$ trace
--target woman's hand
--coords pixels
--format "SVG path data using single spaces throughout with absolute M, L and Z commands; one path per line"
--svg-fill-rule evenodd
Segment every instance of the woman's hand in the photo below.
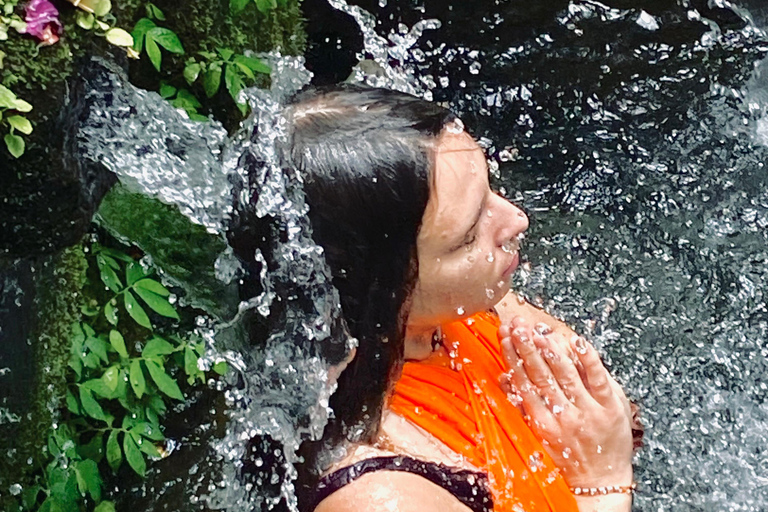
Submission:
M 633 478 L 632 461 L 633 447 L 630 423 L 631 415 L 629 403 L 621 388 L 609 374 L 593 346 L 578 335 L 568 344 L 558 342 L 552 330 L 542 323 L 533 328 L 519 317 L 500 327 L 499 332 L 503 353 L 509 370 L 501 381 L 515 402 L 520 404 L 534 433 L 540 438 L 570 487 L 629 486 Z

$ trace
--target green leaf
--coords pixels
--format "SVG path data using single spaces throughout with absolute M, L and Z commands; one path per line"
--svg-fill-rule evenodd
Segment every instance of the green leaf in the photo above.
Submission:
M 77 454 L 83 459 L 90 459 L 94 461 L 98 464 L 103 458 L 104 432 L 97 432 L 88 443 L 77 447 Z
M 135 288 L 143 288 L 149 291 L 161 296 L 166 297 L 170 295 L 170 291 L 157 281 L 152 279 L 146 278 L 140 280 L 135 283 Z M 180 91 L 180 94 L 185 91 L 184 90 Z M 198 102 L 198 106 L 200 106 Z
M 145 364 L 149 372 L 152 379 L 160 390 L 160 391 L 172 398 L 183 401 L 184 397 L 175 381 L 170 376 L 166 374 L 163 368 L 155 362 L 150 360 L 145 360 Z
M 134 321 L 145 328 L 152 329 L 152 326 L 146 313 L 129 290 L 124 293 L 124 301 L 125 307 L 128 313 Z
M 207 97 L 211 98 L 217 93 L 220 87 L 222 70 L 221 65 L 215 62 L 210 64 L 203 77 L 203 87 Z
M 171 53 L 183 54 L 184 50 L 181 42 L 176 33 L 169 29 L 161 27 L 156 27 L 151 29 L 147 33 L 147 40 L 151 39 Z
M 103 340 L 99 338 L 92 337 L 88 337 L 85 342 L 85 346 L 98 356 L 100 359 L 106 363 L 109 362 L 107 353 L 109 345 Z
M 37 499 L 41 490 L 41 486 L 37 485 L 33 485 L 25 489 L 22 496 L 22 504 L 25 509 L 29 510 L 33 509 L 37 502 Z
M 104 311 L 105 317 L 109 323 L 115 326 L 117 325 L 118 321 L 117 311 L 114 304 L 114 298 L 104 305 Z
M 165 403 L 163 399 L 160 395 L 154 394 L 149 396 L 148 403 L 149 407 L 150 407 L 159 415 L 164 415 L 167 409 Z
M 167 99 L 173 97 L 177 91 L 176 87 L 165 83 L 160 86 L 159 93 L 163 99 Z
M 86 414 L 91 417 L 98 420 L 106 421 L 106 417 L 103 410 L 100 405 L 93 396 L 90 390 L 83 386 L 79 386 L 80 401 Z
M 76 18 L 76 24 L 85 30 L 89 30 L 93 28 L 95 20 L 94 14 L 82 11 L 78 11 Z
M 16 95 L 12 91 L 6 87 L 0 84 L 0 107 L 12 108 L 16 99 Z
M 155 336 L 149 340 L 142 351 L 142 357 L 146 359 L 158 356 L 168 355 L 175 352 L 175 348 L 172 344 L 160 337 Z
M 255 0 L 258 10 L 263 14 L 267 14 L 270 10 L 275 9 L 277 5 L 275 0 Z
M 67 409 L 74 414 L 81 415 L 82 413 L 80 409 L 79 403 L 77 399 L 73 393 L 68 389 L 66 393 L 66 401 Z
M 80 325 L 82 325 L 82 329 L 85 335 L 91 337 L 95 337 L 95 332 L 93 328 L 88 324 L 84 322 Z
M 221 375 L 225 375 L 228 371 L 228 365 L 226 361 L 220 361 L 216 363 L 215 363 L 213 367 L 213 371 L 218 374 Z
M 89 303 L 81 305 L 81 306 L 80 310 L 83 315 L 92 317 L 98 315 L 99 310 L 95 307 L 92 305 L 95 301 L 90 301 Z
M 99 357 L 95 354 L 90 351 L 86 356 L 82 358 L 82 363 L 88 368 L 94 369 L 100 366 L 100 361 Z
M 19 136 L 14 134 L 8 134 L 4 135 L 4 140 L 7 148 L 10 153 L 13 157 L 18 158 L 24 154 L 25 148 L 25 143 L 23 139 Z
M 29 120 L 22 116 L 18 115 L 7 117 L 6 121 L 15 129 L 25 134 L 29 134 L 34 130 Z
M 186 346 L 184 350 L 184 365 L 185 371 L 187 375 L 192 376 L 198 374 L 200 371 L 197 364 L 198 362 L 198 357 L 190 347 Z
M 145 476 L 146 468 L 146 463 L 142 454 L 138 447 L 138 446 L 132 435 L 125 433 L 123 440 L 123 448 L 127 462 L 136 473 L 143 477 Z
M 88 459 L 76 463 L 75 469 L 77 477 L 78 486 L 83 494 L 87 491 L 96 503 L 101 500 L 101 489 L 103 484 L 96 461 Z
M 238 95 L 244 87 L 242 79 L 237 71 L 238 67 L 231 64 L 227 64 L 225 70 L 225 85 L 230 95 L 235 102 L 238 102 Z
M 126 280 L 129 286 L 144 278 L 152 272 L 145 269 L 140 263 L 136 262 L 132 262 L 127 266 L 126 271 Z M 171 95 L 176 92 L 176 89 L 171 86 L 165 86 L 173 89 L 173 93 Z M 161 89 L 161 96 L 162 94 L 162 87 Z
M 160 71 L 162 56 L 159 48 L 156 42 L 147 35 L 145 42 L 146 52 L 150 59 L 153 65 L 158 72 Z
M 118 437 L 120 430 L 114 429 L 111 430 L 107 440 L 106 449 L 106 456 L 108 464 L 113 471 L 113 472 L 117 472 L 122 462 L 122 451 L 119 444 Z
M 252 0 L 230 0 L 230 12 L 233 14 L 237 14 L 242 11 L 245 7 Z
M 138 399 L 142 397 L 146 388 L 146 383 L 139 359 L 136 359 L 131 362 L 129 373 L 129 380 L 132 388 Z
M 170 304 L 167 299 L 156 294 L 141 287 L 135 287 L 134 290 L 145 302 L 150 308 L 160 315 L 178 320 L 179 317 L 173 305 Z
M 128 263 L 135 261 L 130 256 L 118 250 L 102 246 L 98 248 L 98 253 L 108 257 Z M 118 269 L 120 266 L 113 266 L 113 268 Z
M 150 440 L 142 439 L 142 441 L 138 444 L 141 451 L 149 456 L 158 458 L 162 458 L 162 454 L 154 444 Z
M 271 70 L 270 66 L 260 60 L 256 58 L 249 57 L 242 55 L 237 55 L 234 60 L 235 63 L 246 67 L 255 72 L 266 74 L 270 74 Z
M 202 67 L 199 63 L 195 62 L 191 62 L 184 67 L 183 75 L 187 83 L 190 85 L 196 81 L 200 73 Z
M 129 358 L 127 351 L 124 339 L 120 332 L 115 329 L 111 330 L 109 335 L 110 343 L 119 355 L 120 357 L 125 358 Z
M 241 63 L 237 62 L 233 63 L 238 67 L 239 71 L 245 75 L 247 77 L 252 80 L 256 79 L 255 78 L 254 72 L 247 66 Z
M 106 387 L 112 392 L 116 390 L 118 385 L 119 371 L 118 366 L 114 365 L 105 371 L 101 378 Z
M 147 8 L 148 12 L 151 12 L 151 16 L 161 21 L 165 21 L 167 19 L 166 18 L 162 10 L 161 10 L 156 6 L 154 4 L 150 3 L 151 4 L 147 4 Z
M 100 253 L 97 257 L 97 265 L 99 268 L 100 274 L 100 278 L 109 289 L 116 293 L 120 292 L 123 287 L 122 283 L 108 259 Z
M 110 0 L 99 0 L 97 4 L 93 7 L 94 13 L 96 16 L 100 17 L 104 16 L 110 12 L 112 7 Z
M 123 29 L 115 27 L 110 29 L 106 32 L 105 36 L 108 42 L 113 45 L 126 48 L 134 46 L 134 41 L 132 35 Z
M 31 104 L 21 99 L 16 99 L 13 103 L 12 108 L 17 111 L 25 113 L 31 111 L 33 108 Z
M 99 378 L 94 378 L 96 379 L 91 379 L 83 383 L 82 386 L 88 390 L 104 398 L 112 399 L 114 395 L 114 389 L 111 389 L 107 383 L 105 383 L 103 379 Z
M 224 61 L 228 61 L 234 54 L 235 52 L 230 49 L 226 48 L 217 48 L 217 51 Z
M 99 265 L 106 264 L 115 270 L 120 270 L 120 264 L 116 260 L 116 259 L 102 252 L 97 257 L 97 261 Z
M 139 434 L 152 440 L 161 441 L 165 439 L 165 437 L 162 433 L 159 428 L 153 427 L 150 423 L 146 422 L 141 422 L 132 427 L 131 431 L 135 433 Z
M 113 502 L 109 501 L 102 501 L 100 504 L 95 507 L 94 512 L 116 512 L 115 506 Z
M 141 52 L 143 48 L 145 37 L 148 31 L 157 26 L 154 21 L 148 18 L 141 18 L 136 24 L 132 32 L 132 36 L 134 41 L 134 48 L 137 52 Z

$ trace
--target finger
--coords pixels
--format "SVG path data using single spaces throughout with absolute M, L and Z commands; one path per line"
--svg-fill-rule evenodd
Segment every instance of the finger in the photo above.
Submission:
M 585 387 L 576 365 L 571 355 L 570 350 L 566 351 L 556 340 L 552 340 L 551 337 L 546 337 L 548 345 L 543 348 L 544 359 L 545 359 L 564 396 L 573 404 L 577 406 L 582 406 L 588 404 L 594 404 L 594 400 Z
M 589 388 L 590 393 L 597 402 L 604 406 L 610 406 L 616 396 L 610 382 L 610 377 L 593 345 L 581 337 L 574 341 L 574 348 L 580 361 L 583 365 Z
M 558 434 L 557 420 L 537 388 L 531 381 L 522 360 L 517 354 L 511 338 L 506 338 L 501 341 L 503 351 L 508 354 L 506 358 L 509 370 L 501 379 L 510 400 L 522 412 L 532 429 L 542 438 Z
M 534 333 L 530 339 L 527 335 L 531 331 L 527 333 L 518 328 L 514 330 L 511 339 L 514 346 L 523 363 L 530 380 L 538 389 L 547 404 L 551 407 L 557 406 L 561 412 L 568 402 L 541 351 L 546 351 L 551 358 L 558 357 L 548 347 L 549 343 L 545 337 Z

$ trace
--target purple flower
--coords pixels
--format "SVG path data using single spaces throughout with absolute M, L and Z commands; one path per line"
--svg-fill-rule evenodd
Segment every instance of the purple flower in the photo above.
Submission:
M 47 0 L 31 0 L 25 7 L 26 14 L 25 19 L 27 24 L 25 32 L 35 37 L 40 40 L 42 45 L 51 45 L 57 42 L 63 27 L 58 18 L 59 13 L 55 6 Z

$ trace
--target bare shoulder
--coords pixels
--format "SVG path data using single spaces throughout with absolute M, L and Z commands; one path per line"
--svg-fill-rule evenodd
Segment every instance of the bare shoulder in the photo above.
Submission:
M 377 471 L 365 475 L 340 489 L 325 499 L 316 507 L 314 512 L 393 512 L 467 512 L 471 510 L 446 490 L 415 474 L 397 471 Z

